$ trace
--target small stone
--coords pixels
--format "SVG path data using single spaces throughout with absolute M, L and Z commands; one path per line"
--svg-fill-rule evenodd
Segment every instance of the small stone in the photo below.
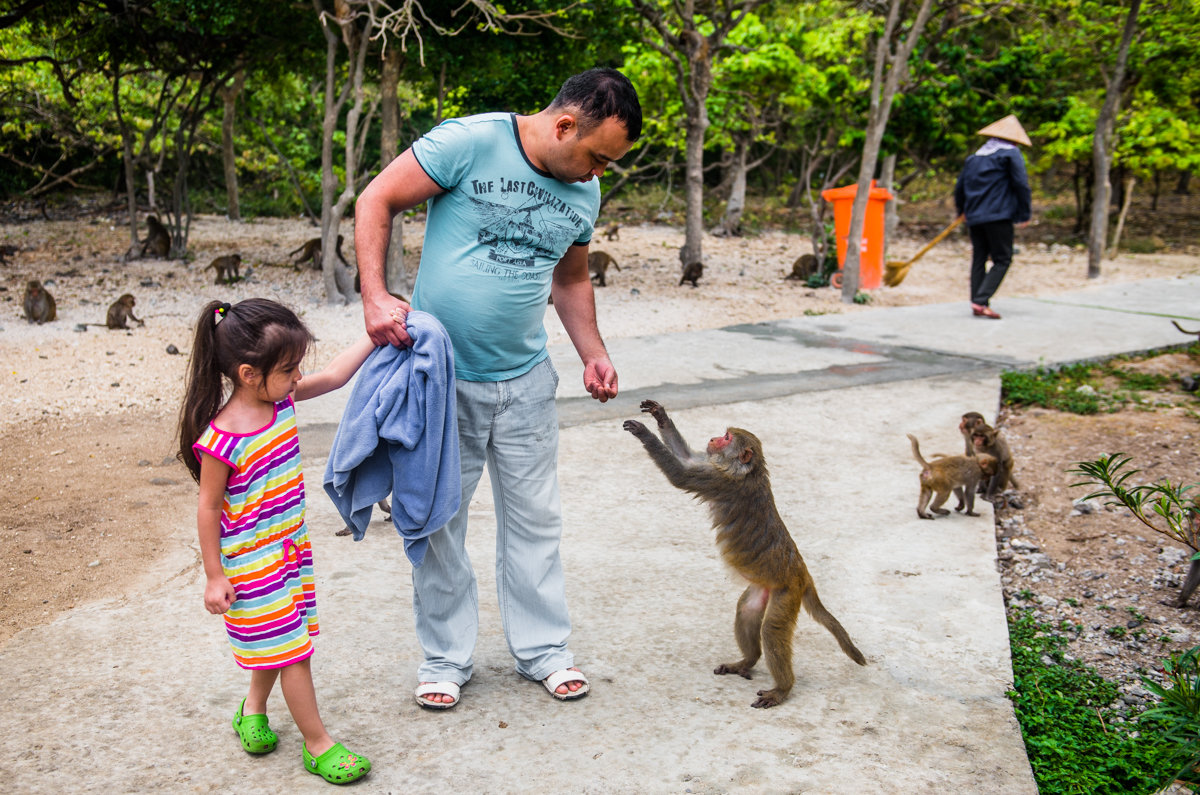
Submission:
M 98 559 L 87 564 L 89 568 L 97 567 L 101 565 L 101 561 Z

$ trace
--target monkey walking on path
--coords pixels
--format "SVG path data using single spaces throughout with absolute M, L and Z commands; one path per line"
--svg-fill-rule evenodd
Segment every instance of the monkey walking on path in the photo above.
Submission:
M 750 583 L 738 600 L 734 632 L 743 657 L 738 661 L 717 666 L 715 674 L 735 673 L 747 679 L 760 656 L 764 656 L 775 685 L 772 690 L 759 690 L 752 707 L 767 708 L 780 704 L 793 687 L 792 640 L 800 607 L 834 636 L 845 655 L 861 666 L 867 662 L 836 618 L 823 607 L 803 559 L 776 508 L 759 439 L 750 432 L 737 428 L 728 428 L 723 436 L 711 438 L 705 456 L 691 450 L 659 403 L 649 400 L 641 402 L 641 410 L 656 418 L 662 442 L 639 421 L 625 420 L 623 428 L 637 437 L 671 484 L 695 495 L 707 503 L 717 535 L 716 542 L 724 561 Z
M 949 515 L 950 511 L 942 508 L 952 490 L 960 502 L 954 510 L 963 511 L 970 516 L 980 516 L 973 508 L 977 487 L 983 479 L 998 473 L 998 463 L 992 455 L 973 455 L 936 457 L 932 462 L 925 460 L 920 453 L 918 441 L 912 434 L 907 434 L 910 441 L 914 458 L 923 467 L 919 477 L 920 489 L 917 507 L 918 517 L 925 519 L 934 519 L 933 514 Z

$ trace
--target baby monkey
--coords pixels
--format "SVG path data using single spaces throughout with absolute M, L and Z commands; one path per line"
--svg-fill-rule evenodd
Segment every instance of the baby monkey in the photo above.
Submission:
M 744 429 L 728 428 L 723 436 L 711 438 L 704 455 L 690 449 L 661 405 L 651 400 L 641 402 L 641 410 L 656 418 L 662 441 L 637 420 L 625 420 L 623 428 L 637 437 L 673 486 L 696 495 L 708 505 L 722 559 L 750 583 L 738 600 L 735 622 L 735 636 L 743 657 L 739 660 L 717 666 L 715 674 L 735 673 L 747 679 L 760 656 L 764 656 L 776 687 L 759 691 L 752 707 L 767 708 L 780 704 L 793 687 L 792 644 L 797 617 L 801 606 L 834 636 L 843 652 L 860 666 L 867 662 L 836 618 L 823 607 L 803 559 L 776 508 L 759 438 Z
M 1014 461 L 1010 447 L 1001 435 L 999 430 L 988 425 L 982 415 L 976 412 L 967 412 L 962 417 L 959 428 L 964 437 L 966 448 L 965 455 L 986 454 L 995 457 L 998 463 L 996 473 L 980 484 L 979 492 L 984 494 L 986 499 L 992 501 L 1006 489 L 1009 483 L 1015 488 L 1021 488 L 1013 475 Z
M 976 489 L 982 479 L 995 474 L 998 466 L 996 459 L 989 455 L 973 455 L 936 457 L 931 463 L 922 457 L 917 440 L 912 434 L 908 434 L 914 458 L 923 466 L 920 475 L 920 490 L 916 513 L 922 519 L 935 519 L 932 514 L 947 515 L 951 512 L 942 508 L 952 490 L 959 501 L 955 511 L 963 511 L 970 516 L 980 516 L 973 510 Z

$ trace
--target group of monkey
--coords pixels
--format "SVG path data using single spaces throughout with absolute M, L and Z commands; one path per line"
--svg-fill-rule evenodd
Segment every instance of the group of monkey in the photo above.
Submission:
M 832 634 L 845 654 L 855 663 L 865 666 L 867 661 L 838 620 L 822 604 L 803 559 L 776 507 L 760 440 L 750 431 L 732 427 L 710 440 L 703 454 L 690 449 L 661 404 L 649 399 L 639 406 L 656 421 L 661 439 L 638 420 L 625 420 L 622 428 L 635 436 L 672 485 L 699 498 L 708 506 L 721 559 L 748 582 L 736 606 L 734 633 L 742 658 L 716 666 L 714 674 L 737 674 L 749 680 L 753 666 L 763 657 L 775 687 L 758 691 L 752 707 L 768 708 L 782 703 L 794 685 L 791 644 L 800 608 Z M 913 455 L 921 465 L 918 516 L 933 519 L 926 508 L 943 515 L 950 513 L 941 507 L 953 490 L 961 501 L 957 509 L 973 516 L 976 489 L 991 501 L 1010 484 L 1020 488 L 1012 476 L 1013 460 L 1008 443 L 976 411 L 963 414 L 959 427 L 965 443 L 964 456 L 935 456 L 931 462 L 921 456 L 916 438 L 910 434 Z
M 974 499 L 977 492 L 990 501 L 995 501 L 1009 485 L 1020 488 L 1013 474 L 1014 462 L 1010 447 L 997 429 L 988 425 L 982 415 L 977 412 L 966 412 L 958 425 L 966 446 L 962 456 L 947 456 L 935 454 L 932 461 L 927 461 L 920 453 L 918 441 L 912 434 L 908 434 L 914 457 L 922 467 L 919 478 L 920 484 L 917 513 L 921 519 L 934 519 L 933 514 L 947 515 L 951 512 L 942 507 L 952 491 L 959 501 L 954 511 L 963 511 L 970 516 L 979 516 L 974 510 Z
M 55 321 L 57 317 L 57 305 L 53 296 L 37 279 L 28 281 L 23 299 L 24 316 L 28 322 L 40 324 Z M 129 330 L 128 321 L 132 320 L 140 325 L 144 325 L 144 321 L 136 317 L 132 311 L 137 302 L 132 294 L 124 293 L 108 307 L 105 323 L 77 324 L 81 327 L 105 325 L 108 329 Z

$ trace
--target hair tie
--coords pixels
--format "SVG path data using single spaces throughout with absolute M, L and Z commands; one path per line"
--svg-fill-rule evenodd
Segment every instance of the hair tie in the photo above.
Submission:
M 214 311 L 214 325 L 218 324 L 232 308 L 231 304 L 227 303 L 221 303 Z

